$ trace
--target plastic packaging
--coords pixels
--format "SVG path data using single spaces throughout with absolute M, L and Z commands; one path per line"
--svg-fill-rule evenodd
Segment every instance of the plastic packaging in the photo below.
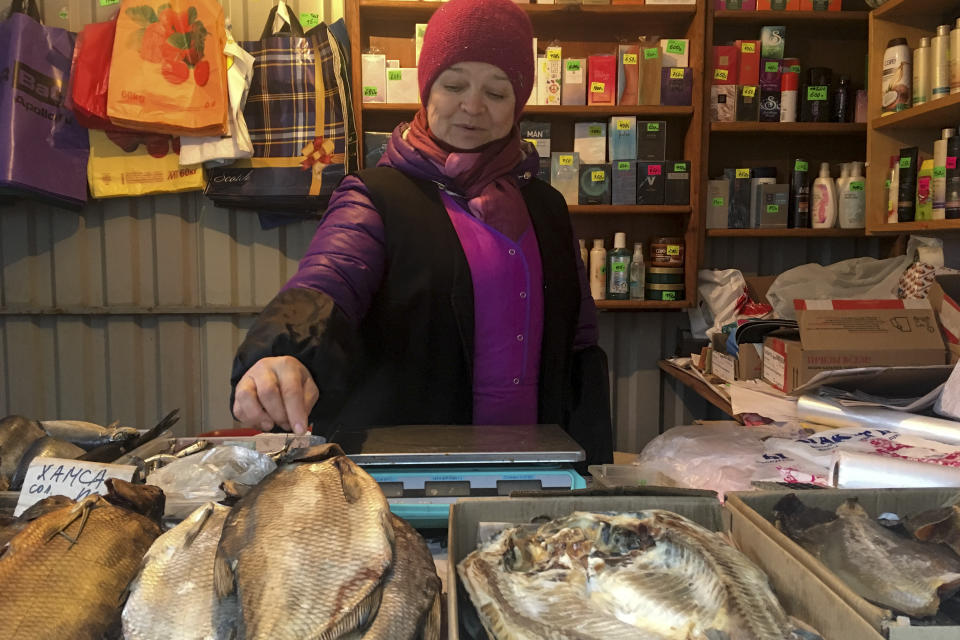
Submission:
M 616 232 L 614 238 L 614 247 L 607 257 L 607 299 L 618 300 L 628 300 L 629 294 L 630 254 L 626 248 L 626 234 L 622 232 Z
M 916 212 L 916 203 L 917 183 L 919 167 L 919 151 L 917 147 L 909 147 L 900 149 L 898 166 L 897 215 L 897 222 L 911 222 L 915 220 Z
M 829 68 L 821 67 L 813 67 L 808 70 L 808 83 L 804 92 L 802 106 L 802 122 L 830 122 L 832 115 L 832 96 L 830 92 L 830 86 L 832 82 L 832 72 Z
M 179 459 L 151 473 L 147 479 L 147 483 L 160 487 L 168 498 L 207 501 L 218 501 L 225 497 L 224 492 L 219 488 L 222 483 L 229 480 L 248 485 L 255 485 L 276 468 L 276 464 L 267 456 L 245 447 L 233 445 L 224 445 Z
M 922 37 L 918 48 L 913 51 L 913 80 L 912 103 L 913 107 L 927 102 L 931 100 L 932 62 L 932 51 L 930 45 L 930 38 L 926 37 Z
M 945 219 L 947 170 L 946 165 L 948 139 L 956 134 L 956 130 L 952 128 L 944 128 L 941 133 L 941 139 L 934 142 L 934 160 L 932 186 L 933 202 L 932 219 Z
M 937 35 L 931 39 L 931 64 L 932 68 L 931 91 L 931 100 L 936 100 L 950 95 L 950 70 L 949 61 L 950 25 L 939 25 L 937 29 Z
M 780 118 L 780 122 L 796 122 L 797 118 L 797 105 L 799 78 L 799 73 L 784 72 L 781 76 Z
M 788 214 L 788 228 L 810 228 L 810 188 L 808 180 L 808 161 L 797 158 L 794 162 L 790 188 L 790 204 Z
M 812 228 L 833 228 L 837 221 L 837 186 L 830 174 L 829 162 L 822 162 L 818 178 L 814 180 L 811 196 Z
M 882 115 L 899 112 L 910 107 L 912 103 L 911 85 L 913 76 L 912 71 L 912 52 L 905 38 L 896 38 L 889 41 L 883 57 L 883 62 L 881 82 L 881 103 Z
M 862 174 L 859 162 L 853 162 L 848 164 L 851 168 L 849 177 L 846 181 L 843 189 L 838 192 L 838 219 L 840 227 L 846 229 L 865 228 L 865 200 L 866 190 L 865 179 Z
M 630 282 L 629 287 L 631 300 L 644 300 L 645 272 L 645 268 L 642 243 L 634 243 L 634 250 L 630 265 Z
M 933 187 L 932 182 L 933 178 L 934 160 L 928 159 L 921 163 L 917 178 L 917 194 L 915 220 L 931 220 L 933 213 Z
M 594 239 L 592 248 L 589 258 L 589 270 L 591 294 L 594 300 L 602 300 L 605 298 L 606 286 L 606 251 L 603 246 L 603 239 Z

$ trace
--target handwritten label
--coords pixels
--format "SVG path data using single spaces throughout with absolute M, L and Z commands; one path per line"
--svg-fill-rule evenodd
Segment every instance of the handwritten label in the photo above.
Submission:
M 662 291 L 662 301 L 675 301 L 677 298 L 677 293 L 674 291 Z
M 605 90 L 605 83 L 601 82 L 592 82 L 591 85 L 591 89 L 590 89 L 592 93 L 603 93 Z
M 684 79 L 684 68 L 671 68 L 670 73 L 670 79 Z
M 659 54 L 659 49 L 654 47 L 655 48 L 644 48 L 643 51 L 644 59 L 647 60 L 654 59 L 658 58 Z
M 666 253 L 670 256 L 680 256 L 680 245 L 667 245 Z
M 673 173 L 686 173 L 688 169 L 687 170 L 687 165 L 684 161 L 684 163 L 675 163 L 673 169 Z
M 751 98 L 755 97 L 756 93 L 756 86 L 744 86 L 742 89 L 742 95 L 745 97 Z
M 561 48 L 548 48 L 546 52 L 546 56 L 547 60 L 554 60 L 558 61 L 561 60 Z
M 647 176 L 657 176 L 662 175 L 662 166 L 659 164 L 650 164 L 647 169 Z
M 638 54 L 623 54 L 623 65 L 638 65 Z
M 865 181 L 850 181 L 849 186 L 851 191 L 859 191 L 861 192 L 865 190 Z
M 912 159 L 909 157 L 902 157 L 899 161 L 899 169 L 907 169 L 911 168 L 912 163 Z
M 677 40 L 671 39 L 667 41 L 666 52 L 672 54 L 679 55 L 683 55 L 686 50 L 686 42 L 683 40 Z
M 807 88 L 807 97 L 808 101 L 826 101 L 827 97 L 828 87 L 823 85 L 814 85 Z
M 769 61 L 765 63 L 764 70 L 768 73 L 774 73 L 779 71 L 779 63 L 774 61 Z
M 378 95 L 378 91 L 377 87 L 373 86 L 363 86 L 363 96 L 368 97 L 375 97 Z
M 801 172 L 808 172 L 808 161 L 799 160 L 795 160 L 794 171 Z
M 946 159 L 946 168 L 949 170 L 956 169 L 957 165 L 957 157 L 949 157 L 949 155 Z
M 729 74 L 728 70 L 724 69 L 716 69 L 714 73 L 714 79 L 724 81 L 728 80 Z
M 627 119 L 618 119 L 616 124 L 617 130 L 622 130 L 629 131 L 631 128 L 631 121 Z
M 604 182 L 606 179 L 606 172 L 602 170 L 596 170 L 591 172 L 591 182 Z
M 110 6 L 112 5 L 119 4 L 121 0 L 99 0 L 99 5 L 102 7 Z
M 566 63 L 566 69 L 568 72 L 581 71 L 581 60 L 568 60 Z
M 935 167 L 933 171 L 933 178 L 946 178 L 946 167 L 944 166 L 942 167 Z
M 320 21 L 320 16 L 316 13 L 305 12 L 299 14 L 301 25 L 305 31 L 318 25 Z M 418 33 L 419 38 L 423 36 Z
M 604 135 L 603 126 L 590 126 L 587 134 L 591 137 L 603 137 Z
M 660 131 L 660 122 L 648 122 L 646 128 L 647 132 L 656 132 Z
M 572 166 L 574 159 L 572 155 L 560 155 L 558 161 L 560 166 Z
M 724 198 L 722 197 L 717 197 L 712 199 L 712 206 L 719 207 L 723 206 L 724 204 Z
M 61 7 L 60 12 L 59 10 L 58 16 L 63 20 L 67 20 L 69 15 L 67 7 L 63 6 L 65 7 Z
M 398 81 L 402 80 L 402 71 L 398 69 L 387 69 L 387 79 L 390 81 Z
M 735 179 L 750 179 L 750 168 L 739 168 L 735 170 Z
M 801 66 L 799 65 L 791 65 L 789 69 L 790 72 L 795 73 L 801 73 Z
M 618 170 L 630 170 L 631 166 L 630 162 L 628 161 L 618 161 L 617 166 Z
M 105 481 L 110 478 L 117 478 L 130 481 L 137 468 L 133 466 L 97 463 L 65 459 L 38 457 L 31 462 L 27 470 L 14 515 L 18 516 L 35 503 L 47 497 L 61 494 L 73 500 L 80 500 L 92 494 L 107 494 Z
M 743 42 L 741 45 L 741 49 L 742 53 L 751 54 L 756 53 L 756 44 L 753 42 Z
M 766 212 L 769 214 L 775 214 L 779 213 L 779 206 L 775 204 L 770 204 L 766 205 Z

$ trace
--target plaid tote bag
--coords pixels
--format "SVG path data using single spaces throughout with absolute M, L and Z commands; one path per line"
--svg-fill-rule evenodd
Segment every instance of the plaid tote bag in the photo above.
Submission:
M 253 158 L 238 161 L 230 166 L 210 169 L 205 193 L 219 206 L 304 215 L 316 214 L 324 209 L 333 190 L 345 174 L 357 168 L 357 138 L 350 105 L 349 85 L 343 48 L 322 23 L 305 35 L 296 17 L 279 5 L 272 9 L 260 40 L 241 43 L 254 58 L 254 73 L 243 114 L 254 149 Z M 285 33 L 274 34 L 273 25 L 278 14 L 283 21 Z

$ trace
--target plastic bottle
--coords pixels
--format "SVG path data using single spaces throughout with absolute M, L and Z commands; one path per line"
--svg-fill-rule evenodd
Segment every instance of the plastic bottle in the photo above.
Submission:
M 838 218 L 840 227 L 844 229 L 852 229 L 865 228 L 865 210 L 866 200 L 865 180 L 861 172 L 861 163 L 853 162 L 848 165 L 850 167 L 849 176 L 845 181 L 843 189 L 838 189 Z
M 946 128 L 941 131 L 941 139 L 934 142 L 934 163 L 932 184 L 933 202 L 932 219 L 936 220 L 945 219 L 946 187 L 946 174 L 947 143 L 948 139 L 956 134 L 956 129 Z
M 887 218 L 888 223 L 898 223 L 898 205 L 899 183 L 899 156 L 891 156 L 890 163 L 890 174 L 888 191 Z
M 889 41 L 883 57 L 881 84 L 881 103 L 882 115 L 899 112 L 910 107 L 912 102 L 911 94 L 912 74 L 912 52 L 905 38 L 896 38 Z
M 797 103 L 798 95 L 799 73 L 785 72 L 781 74 L 781 89 L 780 122 L 796 122 L 797 118 Z
M 578 239 L 579 244 L 580 256 L 585 269 L 589 269 L 589 252 L 587 248 L 586 249 L 585 239 Z
M 950 33 L 950 59 L 949 61 L 951 94 L 956 93 L 960 93 L 960 18 L 958 18 L 955 27 Z
M 814 181 L 811 196 L 812 228 L 831 228 L 835 226 L 837 221 L 837 209 L 836 184 L 830 173 L 829 163 L 822 161 L 819 176 Z
M 916 197 L 915 220 L 931 220 L 933 215 L 933 187 L 932 183 L 933 177 L 934 161 L 931 159 L 926 159 L 921 162 L 917 175 L 917 186 Z
M 634 250 L 630 265 L 630 300 L 644 300 L 645 296 L 645 265 L 643 255 L 642 243 L 634 243 Z
M 589 256 L 589 268 L 591 294 L 595 301 L 605 299 L 606 285 L 606 251 L 604 248 L 602 239 L 594 239 L 593 246 Z
M 810 228 L 810 188 L 808 178 L 808 162 L 799 158 L 795 159 L 790 188 L 790 204 L 788 214 L 788 228 Z
M 614 238 L 614 248 L 607 256 L 607 299 L 618 300 L 625 300 L 629 298 L 630 254 L 626 247 L 626 234 L 622 232 L 616 232 Z
M 847 76 L 841 74 L 838 85 L 834 91 L 833 112 L 833 121 L 840 123 L 850 122 L 850 90 Z
M 932 66 L 932 51 L 930 45 L 930 38 L 926 37 L 922 37 L 918 48 L 913 51 L 913 78 L 912 105 L 914 106 L 928 102 L 931 98 Z
M 846 186 L 850 179 L 850 163 L 841 163 L 840 168 L 840 177 L 835 180 L 838 197 L 838 213 L 839 211 L 839 200 L 841 192 Z
M 932 38 L 931 45 L 932 56 L 931 63 L 932 70 L 931 91 L 931 99 L 936 100 L 948 96 L 950 92 L 950 74 L 949 59 L 950 25 L 939 25 L 937 29 L 937 35 Z

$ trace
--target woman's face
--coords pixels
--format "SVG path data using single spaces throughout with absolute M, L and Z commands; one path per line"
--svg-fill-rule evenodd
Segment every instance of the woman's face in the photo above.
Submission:
M 494 65 L 481 62 L 462 62 L 449 67 L 440 74 L 431 87 L 426 108 L 429 128 L 437 139 L 457 149 L 471 150 L 506 136 L 514 125 L 515 98 L 512 85 L 504 72 Z

